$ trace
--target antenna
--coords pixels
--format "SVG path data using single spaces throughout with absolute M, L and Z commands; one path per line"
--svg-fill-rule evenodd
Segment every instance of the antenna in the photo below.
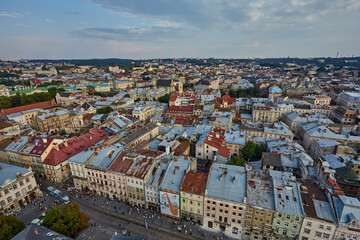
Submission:
M 339 52 L 337 52 L 336 58 L 338 58 L 339 54 Z

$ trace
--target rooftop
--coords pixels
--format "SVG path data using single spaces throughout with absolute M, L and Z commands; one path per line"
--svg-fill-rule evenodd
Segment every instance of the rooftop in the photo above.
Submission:
M 10 179 L 11 181 L 15 179 L 18 175 L 19 174 L 23 175 L 29 172 L 29 170 L 25 168 L 20 167 L 13 165 L 2 163 L 0 161 L 0 186 L 3 186 L 7 184 L 7 182 L 6 180 Z
M 213 163 L 210 170 L 206 190 L 206 196 L 212 198 L 219 199 L 236 203 L 244 204 L 244 199 L 246 196 L 246 172 L 244 167 L 223 164 L 217 163 Z
M 299 185 L 295 180 L 295 178 L 291 173 L 271 170 L 269 170 L 269 173 L 272 178 L 273 184 L 274 195 L 275 203 L 275 210 L 278 211 L 287 213 L 299 216 L 303 216 L 304 212 L 301 200 Z
M 177 157 L 173 159 L 173 160 L 170 164 L 167 172 L 161 185 L 161 188 L 164 189 L 179 192 L 184 175 L 184 171 L 187 170 L 192 162 L 196 159 L 191 157 L 185 156 L 180 156 L 182 157 Z
M 255 170 L 257 171 L 252 171 L 247 173 L 247 202 L 253 207 L 264 208 L 270 210 L 274 210 L 274 196 L 272 188 L 272 182 L 269 174 L 264 171 L 260 170 Z
M 185 174 L 180 190 L 181 191 L 198 195 L 203 195 L 204 193 L 207 181 L 207 174 L 202 172 L 201 172 L 190 171 Z
M 119 153 L 119 152 L 123 150 L 123 146 L 119 145 L 121 144 L 116 144 L 114 145 L 109 147 L 105 147 L 96 152 L 95 155 L 88 164 L 88 165 L 99 168 L 103 169 L 107 169 L 114 160 Z

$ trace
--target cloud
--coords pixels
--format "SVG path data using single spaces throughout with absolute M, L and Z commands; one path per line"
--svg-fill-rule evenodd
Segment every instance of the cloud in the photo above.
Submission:
M 258 48 L 262 46 L 260 42 L 256 41 L 254 41 L 251 46 L 255 48 Z
M 257 27 L 268 29 L 278 28 L 301 25 L 308 25 L 321 20 L 321 17 L 325 15 L 330 17 L 334 13 L 341 11 L 355 11 L 354 7 L 359 9 L 360 5 L 358 0 L 345 0 L 341 1 L 335 0 L 257 0 L 250 1 L 246 0 L 179 0 L 175 1 L 163 0 L 139 0 L 135 1 L 123 0 L 89 0 L 97 5 L 110 10 L 116 13 L 133 15 L 139 17 L 176 23 L 180 26 L 186 25 L 202 29 L 238 29 L 242 30 Z
M 19 24 L 15 24 L 16 27 L 21 28 L 28 28 L 33 27 L 31 25 Z
M 185 37 L 190 36 L 193 31 L 188 29 L 177 28 L 171 27 L 161 27 L 139 28 L 131 28 L 121 27 L 119 28 L 85 28 L 75 29 L 69 32 L 73 36 L 94 39 L 103 39 L 119 41 L 157 41 L 166 42 L 168 38 L 172 38 Z
M 3 12 L 0 12 L 0 17 L 11 17 L 14 18 L 22 16 L 21 15 L 17 13 L 10 13 L 5 11 L 1 11 Z
M 116 41 L 108 40 L 99 41 L 95 39 L 76 39 L 43 37 L 39 36 L 22 36 L 20 37 L 0 36 L 0 51 L 4 59 L 18 59 L 23 58 L 27 59 L 46 58 L 56 59 L 67 58 L 108 58 L 112 57 L 125 58 L 138 58 L 153 54 L 161 50 L 159 47 L 147 46 L 142 44 L 126 43 L 121 43 Z M 55 49 L 54 46 L 58 46 Z

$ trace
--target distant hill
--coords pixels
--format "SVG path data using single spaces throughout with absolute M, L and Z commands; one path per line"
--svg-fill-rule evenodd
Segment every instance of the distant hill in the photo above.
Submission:
M 51 63 L 69 63 L 73 64 L 77 66 L 85 65 L 89 65 L 101 67 L 118 65 L 119 66 L 131 64 L 137 65 L 144 62 L 150 62 L 154 61 L 157 62 L 161 60 L 164 63 L 170 63 L 175 61 L 179 62 L 190 63 L 200 65 L 209 65 L 230 62 L 234 63 L 249 62 L 256 62 L 262 65 L 276 66 L 281 63 L 285 64 L 289 63 L 293 63 L 301 65 L 315 64 L 318 66 L 324 66 L 328 64 L 331 64 L 337 67 L 350 66 L 360 66 L 360 57 L 352 57 L 332 58 L 329 57 L 325 58 L 269 58 L 235 59 L 223 59 L 207 58 L 209 59 L 201 58 L 182 58 L 170 59 L 172 58 L 156 59 L 139 60 L 127 59 L 111 58 L 101 59 L 59 59 L 55 60 L 47 59 L 37 59 L 33 60 L 29 59 L 28 61 L 34 62 Z

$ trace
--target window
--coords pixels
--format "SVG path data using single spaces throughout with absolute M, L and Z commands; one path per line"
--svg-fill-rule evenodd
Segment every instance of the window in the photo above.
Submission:
M 233 234 L 238 234 L 238 228 L 234 227 L 232 231 Z
M 326 230 L 329 231 L 331 231 L 331 227 L 329 226 L 327 226 Z
M 279 212 L 278 215 L 278 217 L 282 217 L 282 213 Z
M 324 225 L 319 225 L 319 229 L 324 229 Z
M 310 234 L 311 230 L 310 229 L 306 229 L 305 227 L 304 232 L 306 234 Z
M 16 194 L 15 194 L 18 199 L 20 196 L 20 192 L 16 192 Z
M 295 221 L 299 221 L 300 219 L 300 217 L 296 216 L 295 219 Z
M 289 222 L 285 222 L 284 226 L 287 227 L 289 226 Z
M 23 181 L 20 181 L 19 184 L 21 186 L 25 185 L 24 184 Z
M 32 188 L 32 186 L 30 184 L 28 187 L 28 190 L 31 190 Z
M 4 190 L 5 195 L 9 193 L 9 190 L 7 189 Z
M 291 219 L 291 215 L 289 213 L 286 217 L 287 219 Z
M 12 201 L 12 197 L 8 197 L 7 199 L 8 203 L 11 203 Z
M 14 190 L 17 189 L 17 184 L 14 184 L 13 187 Z
M 323 234 L 323 238 L 328 239 L 329 239 L 329 236 L 331 235 L 327 234 Z
M 312 225 L 312 223 L 311 222 L 307 222 L 306 225 L 307 226 L 311 227 Z
M 320 238 L 322 235 L 322 233 L 321 232 L 317 232 L 316 231 L 315 236 Z
M 297 229 L 298 225 L 297 227 L 297 224 L 293 224 L 293 229 Z
M 279 220 L 277 220 L 276 223 L 278 225 L 280 225 L 281 221 Z

